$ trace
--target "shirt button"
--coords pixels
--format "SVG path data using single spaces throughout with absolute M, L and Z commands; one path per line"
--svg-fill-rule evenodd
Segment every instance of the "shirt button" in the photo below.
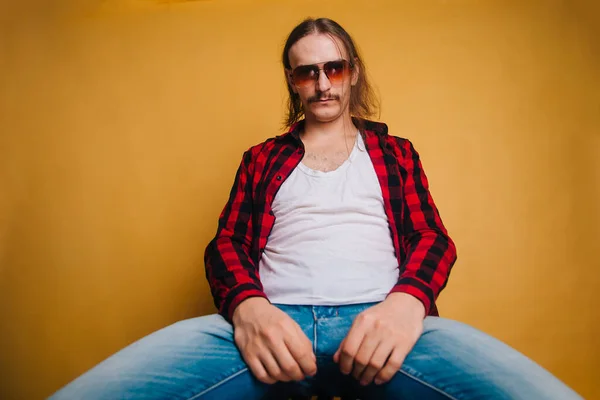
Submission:
M 282 179 L 282 176 L 280 175 L 279 175 L 275 178 L 279 181 L 283 180 Z

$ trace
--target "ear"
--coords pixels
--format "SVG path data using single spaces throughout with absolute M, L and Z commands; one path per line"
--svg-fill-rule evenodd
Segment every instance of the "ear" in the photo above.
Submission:
M 287 82 L 289 86 L 294 93 L 298 93 L 296 88 L 292 80 L 292 75 L 291 77 L 292 71 L 288 69 L 285 69 L 284 71 L 286 79 Z
M 359 75 L 361 73 L 358 61 L 358 58 L 355 58 L 353 66 L 352 73 L 351 86 L 355 86 L 356 85 L 358 81 Z

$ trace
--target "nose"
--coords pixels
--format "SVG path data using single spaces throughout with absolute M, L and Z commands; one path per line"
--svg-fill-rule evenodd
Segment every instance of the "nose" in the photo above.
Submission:
M 317 82 L 317 87 L 318 91 L 323 92 L 324 92 L 330 89 L 332 85 L 323 69 L 319 70 L 319 74 Z

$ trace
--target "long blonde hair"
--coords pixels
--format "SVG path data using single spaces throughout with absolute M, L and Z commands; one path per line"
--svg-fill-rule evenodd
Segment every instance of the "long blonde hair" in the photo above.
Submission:
M 316 19 L 308 18 L 294 28 L 290 34 L 283 49 L 282 62 L 285 70 L 291 69 L 289 57 L 289 50 L 300 39 L 310 34 L 326 34 L 331 35 L 339 39 L 343 44 L 347 52 L 351 66 L 358 65 L 359 69 L 359 76 L 356 84 L 352 86 L 351 90 L 349 107 L 351 115 L 359 119 L 368 119 L 376 115 L 379 116 L 380 103 L 367 79 L 365 66 L 351 37 L 337 22 L 327 18 L 320 18 Z M 289 95 L 287 105 L 288 111 L 284 122 L 284 126 L 288 127 L 299 121 L 304 115 L 303 107 L 299 96 L 294 92 L 289 84 L 286 80 Z

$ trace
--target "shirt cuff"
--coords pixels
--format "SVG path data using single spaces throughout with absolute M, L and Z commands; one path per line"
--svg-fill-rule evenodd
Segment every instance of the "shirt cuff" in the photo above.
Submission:
M 427 285 L 418 279 L 410 277 L 404 277 L 399 279 L 396 285 L 391 289 L 390 293 L 396 293 L 400 292 L 409 294 L 421 301 L 423 303 L 425 310 L 425 315 L 431 315 L 432 307 L 435 307 L 434 302 L 434 294 L 432 289 Z
M 226 299 L 223 303 L 221 307 L 220 314 L 231 323 L 233 318 L 233 314 L 238 305 L 245 300 L 252 297 L 262 297 L 268 300 L 267 296 L 261 289 L 249 284 L 244 284 L 230 290 L 226 297 Z

